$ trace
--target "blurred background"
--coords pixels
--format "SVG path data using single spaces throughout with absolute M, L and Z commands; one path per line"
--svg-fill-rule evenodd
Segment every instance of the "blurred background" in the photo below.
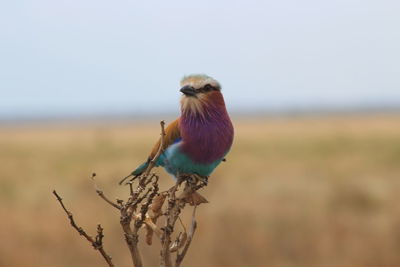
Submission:
M 98 173 L 98 183 L 109 196 L 123 198 L 127 195 L 127 188 L 118 186 L 116 182 L 144 160 L 159 132 L 158 122 L 163 119 L 169 122 L 179 115 L 179 81 L 185 74 L 205 73 L 219 80 L 236 130 L 235 143 L 227 159 L 212 176 L 204 194 L 211 203 L 198 208 L 198 230 L 184 263 L 188 266 L 297 266 L 350 267 L 400 266 L 400 211 L 398 207 L 400 191 L 400 69 L 399 1 L 374 1 L 341 0 L 329 1 L 204 1 L 197 3 L 185 1 L 74 1 L 2 1 L 0 8 L 0 266 L 74 266 L 106 266 L 99 255 L 71 227 L 50 191 L 57 189 L 79 224 L 93 235 L 98 222 L 105 228 L 105 246 L 113 257 L 117 266 L 130 266 L 129 254 L 122 237 L 118 214 L 97 197 L 89 178 L 92 172 Z M 143 248 L 145 266 L 158 266 L 158 246 Z M 174 181 L 160 168 L 163 187 L 168 188 Z

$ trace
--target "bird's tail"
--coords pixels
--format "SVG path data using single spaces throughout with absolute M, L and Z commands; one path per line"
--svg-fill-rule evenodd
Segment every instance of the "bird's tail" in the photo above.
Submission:
M 131 174 L 131 175 L 136 176 L 138 176 L 142 174 L 147 168 L 149 164 L 148 160 L 147 162 L 146 162 L 142 164 L 134 170 Z
M 147 168 L 149 164 L 148 160 L 147 162 L 146 162 L 142 164 L 138 167 L 130 174 L 119 181 L 120 186 L 126 179 L 127 179 L 133 176 L 134 177 L 136 177 L 142 174 Z

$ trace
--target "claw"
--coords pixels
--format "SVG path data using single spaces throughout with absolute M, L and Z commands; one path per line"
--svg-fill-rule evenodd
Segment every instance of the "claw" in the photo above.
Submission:
M 196 174 L 195 173 L 191 174 L 182 173 L 177 176 L 177 178 L 180 185 L 183 181 L 187 181 L 193 184 L 195 184 L 199 181 L 205 184 L 206 186 L 208 183 L 208 176 L 204 176 Z

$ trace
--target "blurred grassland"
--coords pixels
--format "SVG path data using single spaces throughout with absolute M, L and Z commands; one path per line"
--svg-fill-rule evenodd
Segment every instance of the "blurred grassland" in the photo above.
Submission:
M 227 159 L 211 177 L 209 185 L 203 193 L 211 203 L 198 208 L 199 228 L 183 266 L 250 266 L 309 267 L 400 266 L 400 115 L 344 115 L 337 116 L 243 119 L 235 120 L 235 143 Z M 76 221 L 93 235 L 98 222 L 105 228 L 105 247 L 113 257 L 117 266 L 130 266 L 130 259 L 120 230 L 118 213 L 98 198 L 89 177 L 93 171 L 99 175 L 97 181 L 108 196 L 124 198 L 128 188 L 118 186 L 117 181 L 144 160 L 154 141 L 159 135 L 158 122 L 150 124 L 128 122 L 117 124 L 91 123 L 87 125 L 0 126 L 0 266 L 105 266 L 99 255 L 70 226 L 65 215 L 51 193 L 54 188 L 63 196 L 66 205 L 74 213 Z M 159 248 L 143 245 L 145 266 L 157 266 Z M 167 188 L 173 184 L 171 178 L 160 169 L 163 187 Z

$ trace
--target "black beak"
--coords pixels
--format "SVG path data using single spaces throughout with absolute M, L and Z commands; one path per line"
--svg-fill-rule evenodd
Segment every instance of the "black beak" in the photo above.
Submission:
M 187 96 L 196 96 L 196 92 L 194 88 L 190 86 L 187 85 L 183 87 L 180 90 L 181 92 Z

